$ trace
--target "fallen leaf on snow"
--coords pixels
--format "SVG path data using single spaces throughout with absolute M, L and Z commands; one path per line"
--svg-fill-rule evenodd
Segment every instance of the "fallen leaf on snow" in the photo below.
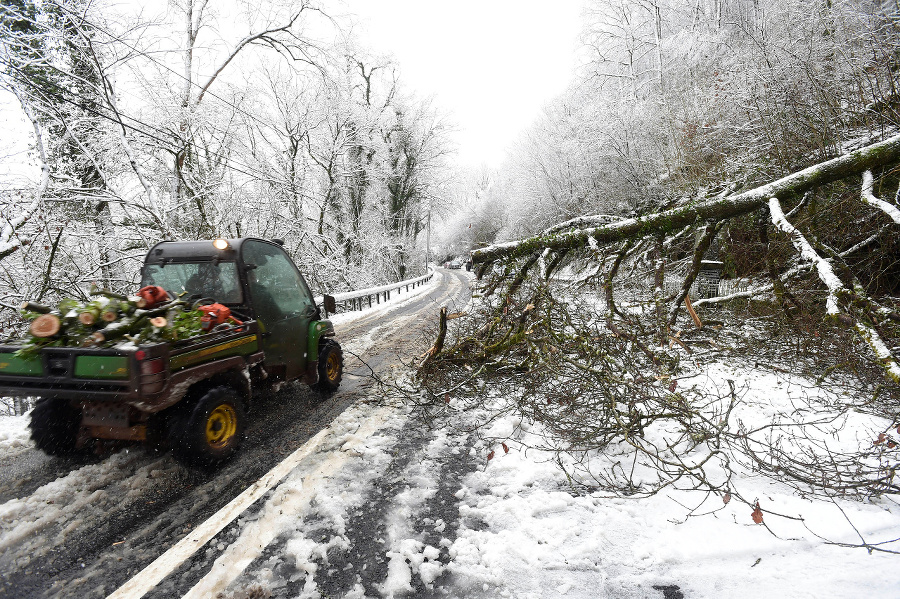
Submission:
M 763 513 L 760 508 L 759 504 L 757 501 L 756 506 L 751 515 L 754 523 L 759 524 L 763 524 Z

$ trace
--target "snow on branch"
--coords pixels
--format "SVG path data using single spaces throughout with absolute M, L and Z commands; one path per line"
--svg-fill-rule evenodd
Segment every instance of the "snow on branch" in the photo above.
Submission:
M 50 170 L 44 145 L 42 131 L 38 120 L 19 93 L 14 87 L 10 89 L 16 96 L 27 118 L 31 121 L 35 136 L 35 146 L 38 152 L 41 165 L 41 179 L 30 204 L 26 206 L 14 217 L 7 216 L 0 232 L 0 259 L 4 258 L 31 241 L 17 234 L 17 230 L 39 209 L 44 194 L 49 186 Z
M 873 176 L 871 170 L 866 170 L 863 174 L 863 180 L 862 184 L 861 197 L 864 202 L 885 212 L 895 223 L 900 224 L 900 210 L 891 204 L 876 197 L 873 193 Z
M 589 216 L 580 216 L 552 226 L 543 231 L 542 235 L 550 235 L 572 229 L 582 229 L 586 227 L 593 227 L 605 225 L 617 222 L 624 220 L 624 217 L 604 214 L 598 214 Z
M 28 219 L 37 209 L 40 203 L 40 198 L 37 194 L 33 201 L 12 218 L 7 218 L 0 232 L 0 259 L 12 254 L 29 240 L 16 234 L 17 229 L 25 223 Z
M 476 250 L 472 254 L 474 263 L 486 263 L 501 259 L 513 259 L 529 255 L 537 250 L 547 248 L 558 251 L 583 247 L 592 239 L 600 244 L 676 230 L 693 224 L 700 220 L 723 220 L 749 213 L 763 205 L 770 197 L 787 194 L 800 194 L 815 188 L 856 175 L 864 171 L 900 161 L 900 134 L 886 140 L 812 166 L 765 185 L 738 194 L 649 214 L 641 217 L 625 219 L 611 224 L 581 229 L 569 232 L 535 236 L 521 240 L 497 244 Z
M 771 197 L 769 201 L 769 207 L 772 220 L 776 227 L 789 235 L 794 246 L 804 259 L 814 264 L 820 279 L 828 287 L 827 314 L 837 316 L 840 312 L 838 305 L 838 298 L 842 295 L 850 295 L 851 293 L 837 276 L 828 261 L 820 256 L 801 232 L 788 222 L 776 197 Z M 871 348 L 886 370 L 888 375 L 893 381 L 900 383 L 900 367 L 890 350 L 884 342 L 875 328 L 856 318 L 851 315 L 854 327 L 863 339 Z
M 814 264 L 820 279 L 828 288 L 829 294 L 826 305 L 828 315 L 835 315 L 839 313 L 837 302 L 837 293 L 846 288 L 837 276 L 829 263 L 819 255 L 803 235 L 792 225 L 788 222 L 781 208 L 780 203 L 775 196 L 769 199 L 769 207 L 772 221 L 777 228 L 789 235 L 794 246 L 800 253 L 802 258 Z
M 174 238 L 168 227 L 168 219 L 161 214 L 163 205 L 158 197 L 155 189 L 143 168 L 127 136 L 127 128 L 122 115 L 118 108 L 112 82 L 104 74 L 104 85 L 109 103 L 118 126 L 116 129 L 118 137 L 129 163 L 139 182 L 145 191 L 149 204 L 149 208 L 144 209 L 153 219 L 166 238 Z

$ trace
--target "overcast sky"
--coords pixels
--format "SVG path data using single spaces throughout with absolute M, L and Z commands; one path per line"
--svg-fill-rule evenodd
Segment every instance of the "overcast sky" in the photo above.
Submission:
M 420 96 L 433 96 L 438 107 L 449 113 L 459 129 L 457 137 L 460 164 L 499 166 L 509 145 L 538 115 L 543 104 L 563 91 L 571 79 L 575 64 L 583 0 L 458 0 L 441 2 L 434 0 L 345 0 L 348 10 L 359 16 L 360 27 L 358 33 L 364 43 L 375 52 L 392 55 L 401 66 L 401 81 Z

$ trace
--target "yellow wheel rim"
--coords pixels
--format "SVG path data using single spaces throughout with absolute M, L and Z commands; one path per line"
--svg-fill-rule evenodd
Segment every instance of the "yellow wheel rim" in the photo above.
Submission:
M 208 417 L 206 424 L 206 439 L 209 446 L 215 449 L 219 449 L 223 448 L 229 444 L 235 436 L 237 432 L 237 414 L 234 408 L 227 404 L 221 404 L 214 409 Z
M 329 380 L 332 381 L 336 380 L 340 371 L 340 363 L 339 356 L 333 352 L 329 354 L 329 355 L 326 361 L 326 375 Z

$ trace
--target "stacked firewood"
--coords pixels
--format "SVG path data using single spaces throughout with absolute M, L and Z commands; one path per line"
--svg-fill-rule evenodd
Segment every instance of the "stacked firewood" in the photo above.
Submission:
M 205 331 L 204 318 L 208 319 L 206 311 L 179 298 L 172 298 L 162 287 L 151 286 L 140 289 L 133 297 L 91 287 L 90 296 L 94 298 L 86 302 L 70 299 L 63 299 L 56 308 L 33 302 L 25 302 L 21 308 L 23 317 L 31 321 L 25 346 L 36 348 L 48 346 L 85 347 L 109 347 L 122 343 L 141 343 L 171 341 L 189 338 Z

